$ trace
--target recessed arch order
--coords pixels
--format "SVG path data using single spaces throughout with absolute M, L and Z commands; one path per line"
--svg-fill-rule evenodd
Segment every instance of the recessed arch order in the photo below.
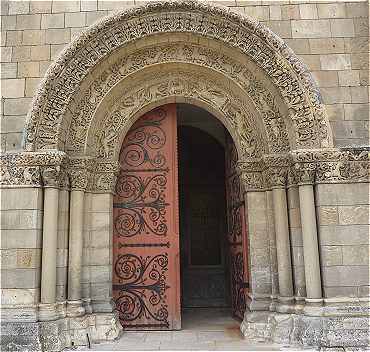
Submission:
M 117 148 L 137 115 L 166 101 L 190 101 L 207 109 L 219 117 L 231 133 L 244 158 L 259 157 L 268 153 L 282 154 L 295 149 L 318 149 L 332 146 L 332 137 L 329 124 L 316 86 L 307 68 L 282 41 L 266 27 L 250 18 L 233 13 L 226 8 L 193 1 L 164 1 L 148 4 L 109 16 L 92 26 L 65 49 L 51 66 L 39 88 L 28 116 L 24 137 L 24 149 L 28 151 L 61 150 L 72 156 L 89 155 L 117 161 Z

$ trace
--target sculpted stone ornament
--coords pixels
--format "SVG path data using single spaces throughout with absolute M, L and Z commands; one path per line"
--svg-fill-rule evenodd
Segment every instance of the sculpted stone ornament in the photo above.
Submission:
M 226 79 L 231 79 L 245 91 L 251 99 L 261 115 L 267 135 L 270 151 L 278 153 L 289 150 L 289 139 L 285 124 L 274 97 L 277 92 L 270 92 L 247 67 L 224 53 L 192 44 L 185 44 L 181 42 L 153 46 L 138 50 L 130 54 L 126 54 L 115 61 L 106 69 L 100 73 L 96 79 L 92 81 L 79 100 L 71 102 L 69 109 L 71 113 L 66 119 L 71 120 L 67 142 L 67 150 L 82 153 L 86 141 L 87 133 L 97 107 L 108 94 L 111 89 L 130 75 L 129 84 L 134 80 L 137 85 L 142 81 L 142 90 L 146 90 L 148 80 L 146 76 L 133 78 L 132 74 L 152 65 L 162 63 L 168 64 L 176 62 L 191 64 L 195 66 L 201 65 L 202 69 L 206 67 L 222 73 Z M 99 138 L 105 155 L 109 155 L 109 145 L 115 137 L 115 132 L 101 131 L 104 135 Z M 256 125 L 256 120 L 251 113 L 243 117 L 250 120 L 249 124 Z M 214 100 L 210 99 L 209 103 L 215 109 L 219 108 L 217 104 L 213 104 Z M 155 97 L 146 95 L 154 101 Z M 166 68 L 162 66 L 162 73 Z M 170 92 L 165 93 L 169 96 Z
M 4 153 L 0 155 L 0 187 L 43 187 L 43 174 L 49 174 L 51 178 L 52 169 L 60 166 L 66 158 L 66 154 L 60 151 L 52 150 L 53 151 L 36 152 L 20 152 Z M 49 184 L 47 180 L 45 184 Z M 46 169 L 51 169 L 47 171 Z
M 49 69 L 30 110 L 26 132 L 25 145 L 26 150 L 55 149 L 60 145 L 60 128 L 65 127 L 64 115 L 73 96 L 84 80 L 93 68 L 117 49 L 141 38 L 163 33 L 185 32 L 219 41 L 223 45 L 237 49 L 264 71 L 266 77 L 270 77 L 272 84 L 277 87 L 288 111 L 295 136 L 296 148 L 313 148 L 328 147 L 332 145 L 330 130 L 317 88 L 307 69 L 279 37 L 275 35 L 265 26 L 247 17 L 232 13 L 224 8 L 196 1 L 186 1 L 182 0 L 151 3 L 106 17 L 86 31 L 66 49 Z M 275 120 L 272 118 L 270 129 L 276 131 Z
M 42 172 L 42 177 L 43 185 L 44 189 L 46 187 L 59 188 L 60 179 L 59 179 L 61 168 L 60 166 L 47 166 L 41 168 Z
M 68 171 L 69 178 L 70 182 L 70 190 L 76 190 L 87 191 L 88 187 L 92 180 L 94 161 L 93 159 L 85 157 L 86 158 L 74 158 L 69 160 Z

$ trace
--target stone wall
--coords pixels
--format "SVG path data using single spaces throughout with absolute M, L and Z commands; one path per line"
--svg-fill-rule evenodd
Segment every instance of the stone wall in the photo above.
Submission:
M 318 219 L 318 230 L 321 260 L 322 280 L 324 297 L 334 297 L 343 296 L 361 298 L 369 296 L 369 210 L 369 184 L 363 183 L 356 184 L 321 184 L 316 186 L 316 203 Z
M 232 10 L 251 16 L 265 24 L 285 41 L 308 66 L 319 86 L 329 117 L 334 134 L 336 146 L 368 144 L 368 111 L 369 107 L 368 88 L 368 2 L 344 2 L 318 3 L 299 1 L 212 1 L 227 6 Z M 84 29 L 99 19 L 114 11 L 145 3 L 145 1 L 11 1 L 3 0 L 1 4 L 1 62 L 2 98 L 1 151 L 20 150 L 26 114 L 39 82 L 52 62 L 66 45 Z

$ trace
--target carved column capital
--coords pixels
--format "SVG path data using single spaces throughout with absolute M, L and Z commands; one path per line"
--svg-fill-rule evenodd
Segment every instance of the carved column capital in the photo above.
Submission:
M 59 188 L 60 178 L 61 167 L 58 165 L 51 165 L 47 166 L 42 166 L 41 169 L 41 175 L 44 187 L 48 187 Z
M 120 166 L 118 162 L 106 162 L 102 163 L 98 163 L 95 168 L 94 174 L 92 180 L 92 185 L 91 187 L 94 192 L 105 193 L 114 193 L 118 176 L 120 171 Z
M 86 157 L 80 158 L 74 158 L 69 160 L 68 171 L 69 180 L 70 184 L 70 189 L 75 190 L 86 191 L 91 181 L 94 163 L 93 159 Z
M 238 161 L 236 167 L 237 171 L 240 176 L 240 180 L 243 186 L 245 191 L 258 191 L 263 190 L 266 186 L 265 181 L 263 177 L 264 162 L 260 159 L 252 160 Z
M 316 170 L 316 163 L 312 162 L 313 163 L 295 163 L 294 166 L 294 173 L 296 177 L 295 181 L 297 185 L 312 184 L 316 183 L 315 182 Z
M 271 188 L 285 188 L 287 184 L 288 172 L 290 161 L 290 157 L 286 154 L 270 154 L 263 157 L 266 167 L 265 173 L 265 177 L 268 181 Z

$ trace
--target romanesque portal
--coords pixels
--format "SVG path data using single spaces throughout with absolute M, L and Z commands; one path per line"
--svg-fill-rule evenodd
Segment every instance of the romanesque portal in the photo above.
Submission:
M 112 300 L 112 287 L 115 295 L 133 276 L 130 289 L 142 279 L 143 269 L 131 272 L 130 265 L 139 264 L 152 271 L 152 281 L 160 280 L 167 259 L 158 257 L 145 263 L 133 251 L 136 245 L 150 243 L 153 251 L 165 244 L 169 254 L 178 245 L 165 242 L 135 242 L 128 232 L 148 231 L 148 220 L 121 199 L 135 192 L 121 178 L 122 159 L 121 148 L 131 138 L 130 129 L 138 127 L 141 117 L 165 106 L 188 104 L 201 108 L 216 117 L 228 132 L 233 142 L 237 159 L 233 161 L 238 186 L 235 201 L 241 220 L 239 229 L 245 228 L 247 243 L 235 244 L 244 248 L 238 265 L 245 271 L 240 281 L 241 302 L 241 330 L 245 336 L 309 345 L 330 346 L 355 343 L 348 336 L 357 336 L 355 345 L 364 346 L 367 340 L 366 329 L 359 328 L 367 322 L 367 312 L 362 303 L 335 291 L 335 287 L 344 288 L 334 275 L 321 275 L 327 268 L 320 260 L 319 234 L 327 230 L 328 212 L 358 203 L 349 196 L 345 200 L 328 197 L 328 193 L 360 194 L 368 181 L 368 153 L 358 148 L 339 149 L 334 147 L 331 129 L 319 90 L 307 68 L 283 40 L 257 21 L 208 4 L 194 1 L 164 1 L 134 8 L 108 16 L 89 28 L 67 47 L 49 68 L 33 100 L 24 132 L 23 151 L 2 154 L 2 190 L 9 199 L 27 199 L 35 204 L 27 218 L 42 238 L 42 266 L 35 271 L 35 277 L 42 277 L 31 300 L 19 303 L 13 293 L 3 307 L 4 344 L 9 350 L 16 346 L 37 350 L 60 350 L 64 347 L 117 338 L 121 330 Z M 160 195 L 164 180 L 152 172 L 156 188 L 150 196 L 160 207 L 147 215 L 159 233 L 165 229 L 160 219 L 164 201 Z M 121 311 L 139 319 L 138 324 L 147 324 L 132 292 L 122 300 L 115 296 Z M 123 236 L 129 237 L 116 252 L 112 263 L 113 234 L 123 230 Z M 145 180 L 135 164 L 130 182 L 134 185 Z M 350 221 L 344 216 L 338 233 L 351 233 Z M 165 285 L 159 285 L 150 303 L 159 304 Z M 156 310 L 157 317 L 172 315 L 174 323 L 167 326 L 176 328 L 176 308 L 173 313 Z M 160 165 L 161 159 L 148 155 L 146 161 L 154 162 L 153 171 Z M 68 252 L 68 260 L 57 262 L 59 251 Z M 118 259 L 129 255 L 133 258 L 128 267 Z M 17 227 L 9 226 L 10 235 L 17 236 Z M 173 144 L 162 155 L 174 155 Z M 164 225 L 171 226 L 176 216 L 171 216 Z M 10 210 L 19 211 L 19 205 L 10 203 Z M 122 206 L 127 210 L 121 221 Z M 364 286 L 360 279 L 354 286 Z M 231 276 L 238 272 L 231 268 Z M 175 303 L 178 294 L 171 298 Z

